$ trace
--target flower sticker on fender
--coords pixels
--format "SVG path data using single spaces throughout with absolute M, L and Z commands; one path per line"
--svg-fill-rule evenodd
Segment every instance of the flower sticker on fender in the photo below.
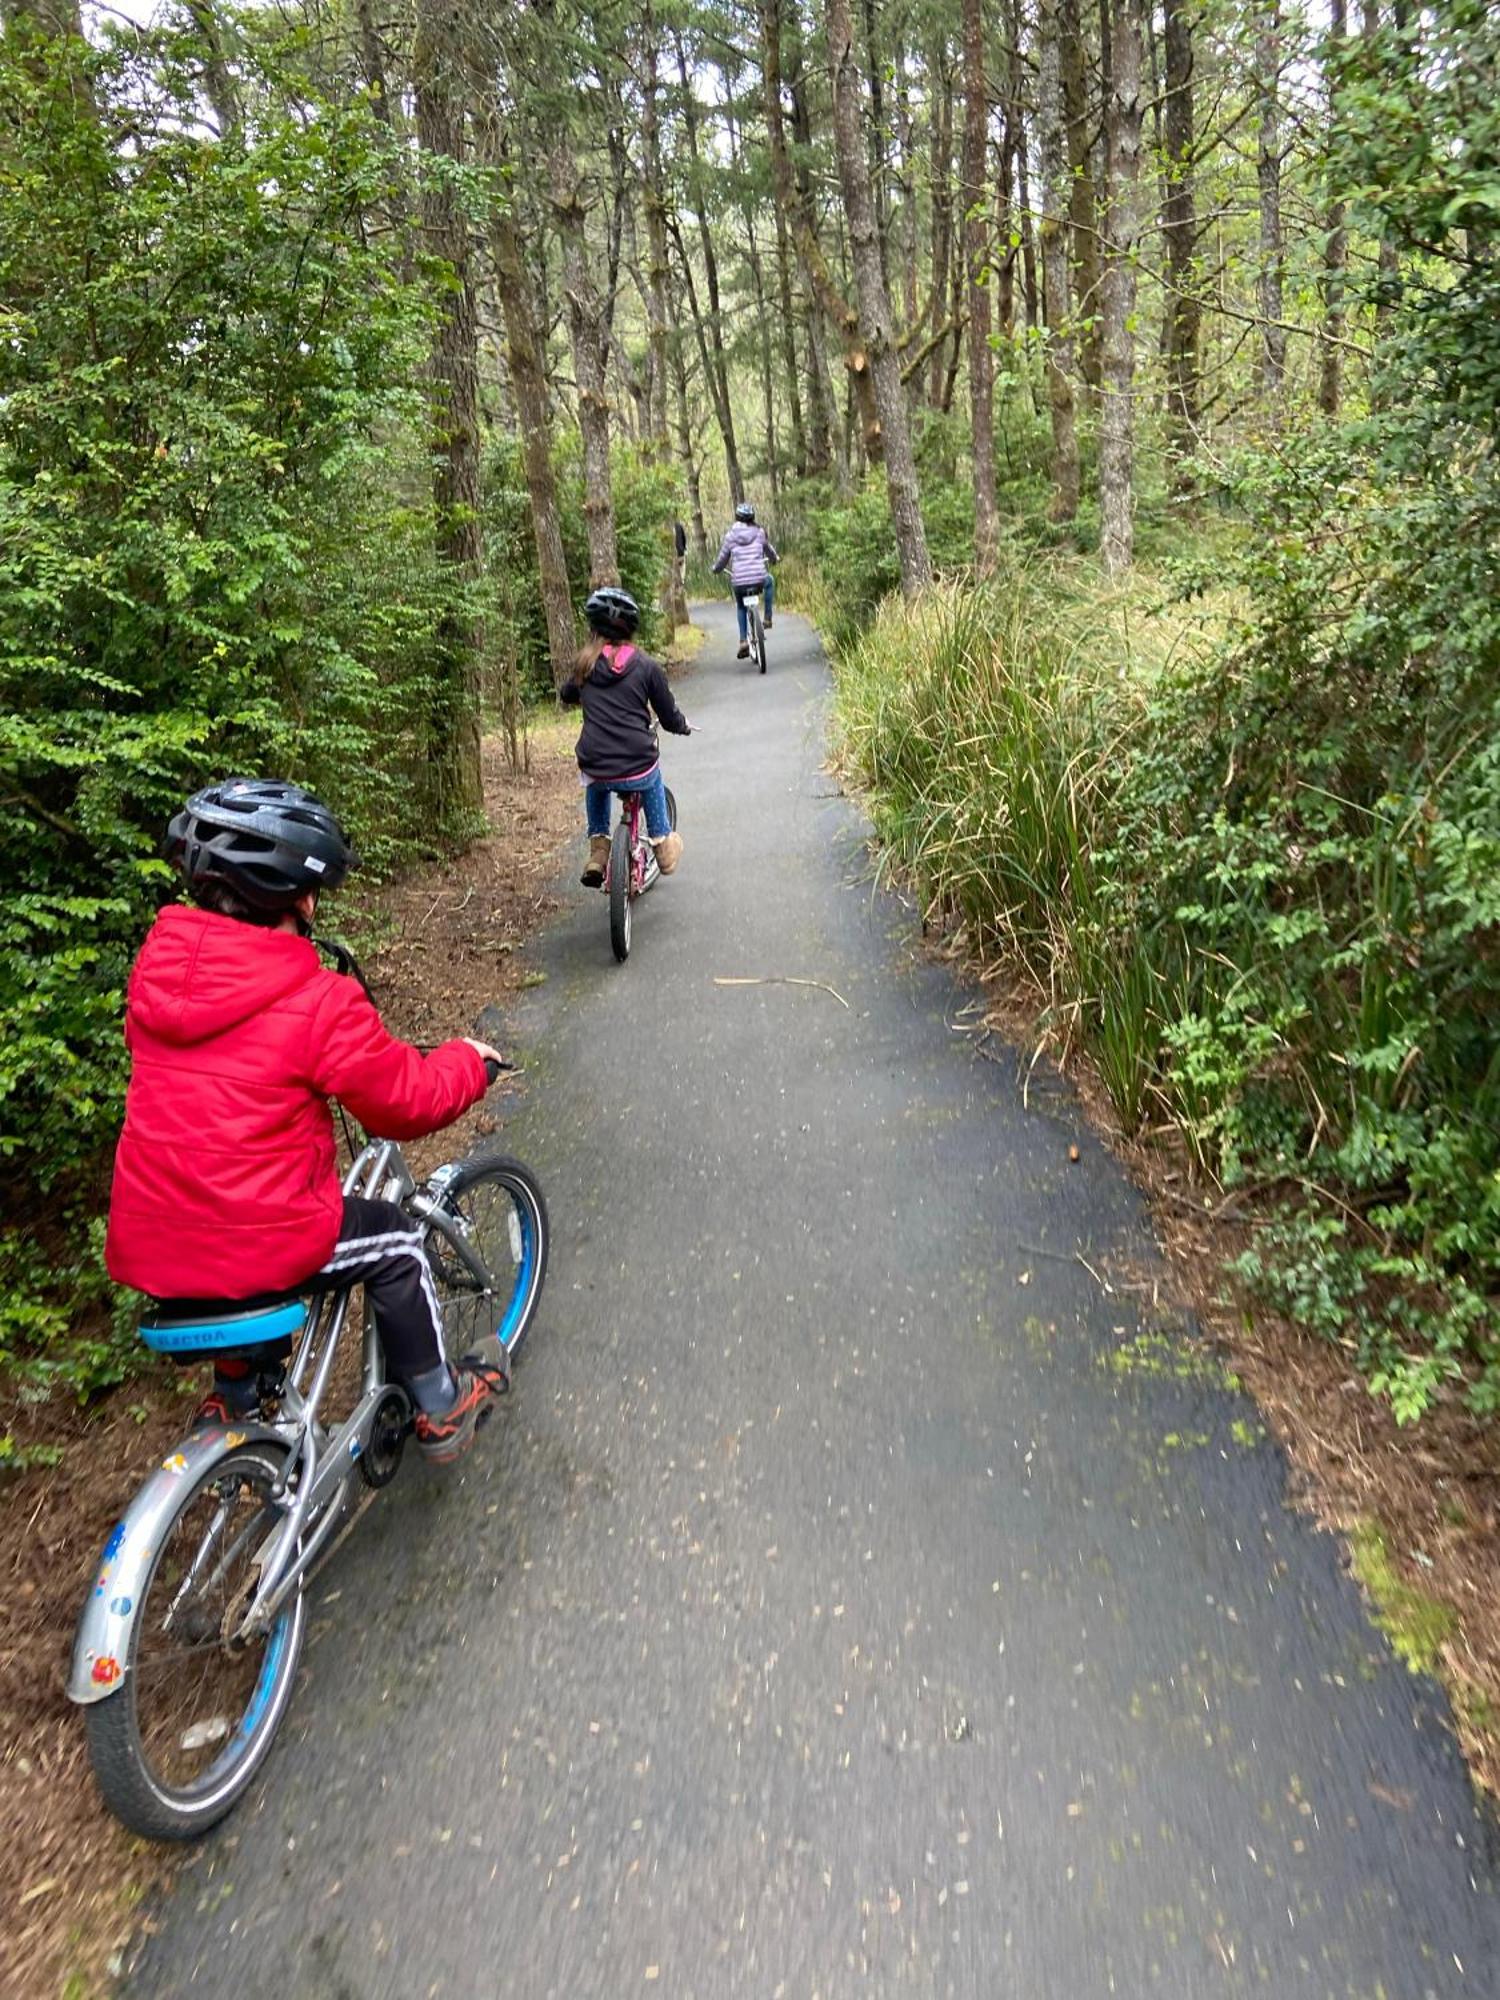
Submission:
M 119 1662 L 114 1656 L 102 1656 L 94 1661 L 91 1673 L 91 1677 L 95 1684 L 102 1686 L 111 1686 L 118 1680 L 121 1671 Z
M 179 1474 L 187 1471 L 187 1460 L 185 1454 L 180 1451 L 171 1455 L 163 1461 L 161 1469 L 165 1472 Z

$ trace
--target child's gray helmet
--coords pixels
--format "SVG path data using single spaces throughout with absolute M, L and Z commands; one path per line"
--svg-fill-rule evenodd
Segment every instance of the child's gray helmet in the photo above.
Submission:
M 198 791 L 169 823 L 166 856 L 194 886 L 217 880 L 230 886 L 252 907 L 265 911 L 288 909 L 309 889 L 336 889 L 359 863 L 346 834 L 329 808 L 306 790 L 285 781 L 234 778 Z

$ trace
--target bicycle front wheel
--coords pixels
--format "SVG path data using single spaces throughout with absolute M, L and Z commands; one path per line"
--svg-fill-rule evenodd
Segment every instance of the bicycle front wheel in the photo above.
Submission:
M 629 826 L 623 817 L 614 829 L 608 866 L 608 891 L 611 945 L 615 958 L 623 964 L 630 952 L 632 921 L 632 858 Z
M 445 1217 L 486 1270 L 487 1281 L 482 1283 L 439 1227 L 429 1224 L 425 1245 L 442 1311 L 445 1347 L 450 1362 L 470 1353 L 494 1360 L 496 1344 L 514 1358 L 529 1330 L 545 1280 L 549 1246 L 549 1224 L 545 1198 L 535 1176 L 521 1162 L 499 1152 L 480 1150 L 463 1162 L 441 1196 Z
M 226 1815 L 246 1790 L 270 1747 L 289 1702 L 303 1635 L 305 1601 L 299 1588 L 263 1637 L 242 1645 L 237 1633 L 258 1581 L 260 1560 L 283 1515 L 273 1496 L 284 1454 L 273 1446 L 257 1445 L 228 1452 L 190 1481 L 163 1527 L 151 1563 L 119 1689 L 85 1710 L 88 1746 L 95 1777 L 110 1809 L 132 1832 L 157 1841 L 199 1837 Z
M 763 618 L 758 607 L 751 610 L 753 641 L 753 649 L 760 673 L 765 674 L 767 670 L 767 656 Z

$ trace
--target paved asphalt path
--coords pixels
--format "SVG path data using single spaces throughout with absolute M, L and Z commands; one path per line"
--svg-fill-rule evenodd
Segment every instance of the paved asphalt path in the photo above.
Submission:
M 826 668 L 805 624 L 782 617 L 765 681 L 735 663 L 723 606 L 681 698 L 703 733 L 665 747 L 687 846 L 681 872 L 640 905 L 630 964 L 612 963 L 603 897 L 582 893 L 541 949 L 547 973 L 515 1024 L 531 1085 L 508 1136 L 548 1186 L 555 1238 L 546 1298 L 509 1407 L 455 1475 L 413 1467 L 319 1580 L 312 1642 L 292 1715 L 255 1795 L 185 1870 L 133 1972 L 133 1995 L 273 1993 L 288 2000 L 614 2000 L 628 1995 L 1102 2000 L 1102 1995 L 1393 2000 L 1500 1993 L 1496 1850 L 1452 1745 L 1440 1696 L 1392 1661 L 1327 1539 L 1285 1508 L 1282 1464 L 1231 1387 L 1084 1270 L 1145 1240 L 1139 1203 L 1060 1092 L 1024 1107 L 1015 1069 L 954 1031 L 964 996 L 914 949 L 912 915 L 873 887 L 859 823 L 821 767 Z M 715 984 L 783 976 L 827 982 L 848 1005 L 815 986 Z

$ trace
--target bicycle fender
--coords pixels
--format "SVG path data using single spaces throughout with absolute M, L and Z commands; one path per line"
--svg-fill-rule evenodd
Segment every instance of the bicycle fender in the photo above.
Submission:
M 137 1617 L 153 1555 L 185 1482 L 247 1443 L 270 1442 L 284 1455 L 287 1440 L 270 1426 L 254 1421 L 231 1427 L 214 1427 L 183 1441 L 146 1480 L 107 1539 L 77 1626 L 67 1690 L 69 1700 L 83 1706 L 105 1699 L 123 1685 Z

